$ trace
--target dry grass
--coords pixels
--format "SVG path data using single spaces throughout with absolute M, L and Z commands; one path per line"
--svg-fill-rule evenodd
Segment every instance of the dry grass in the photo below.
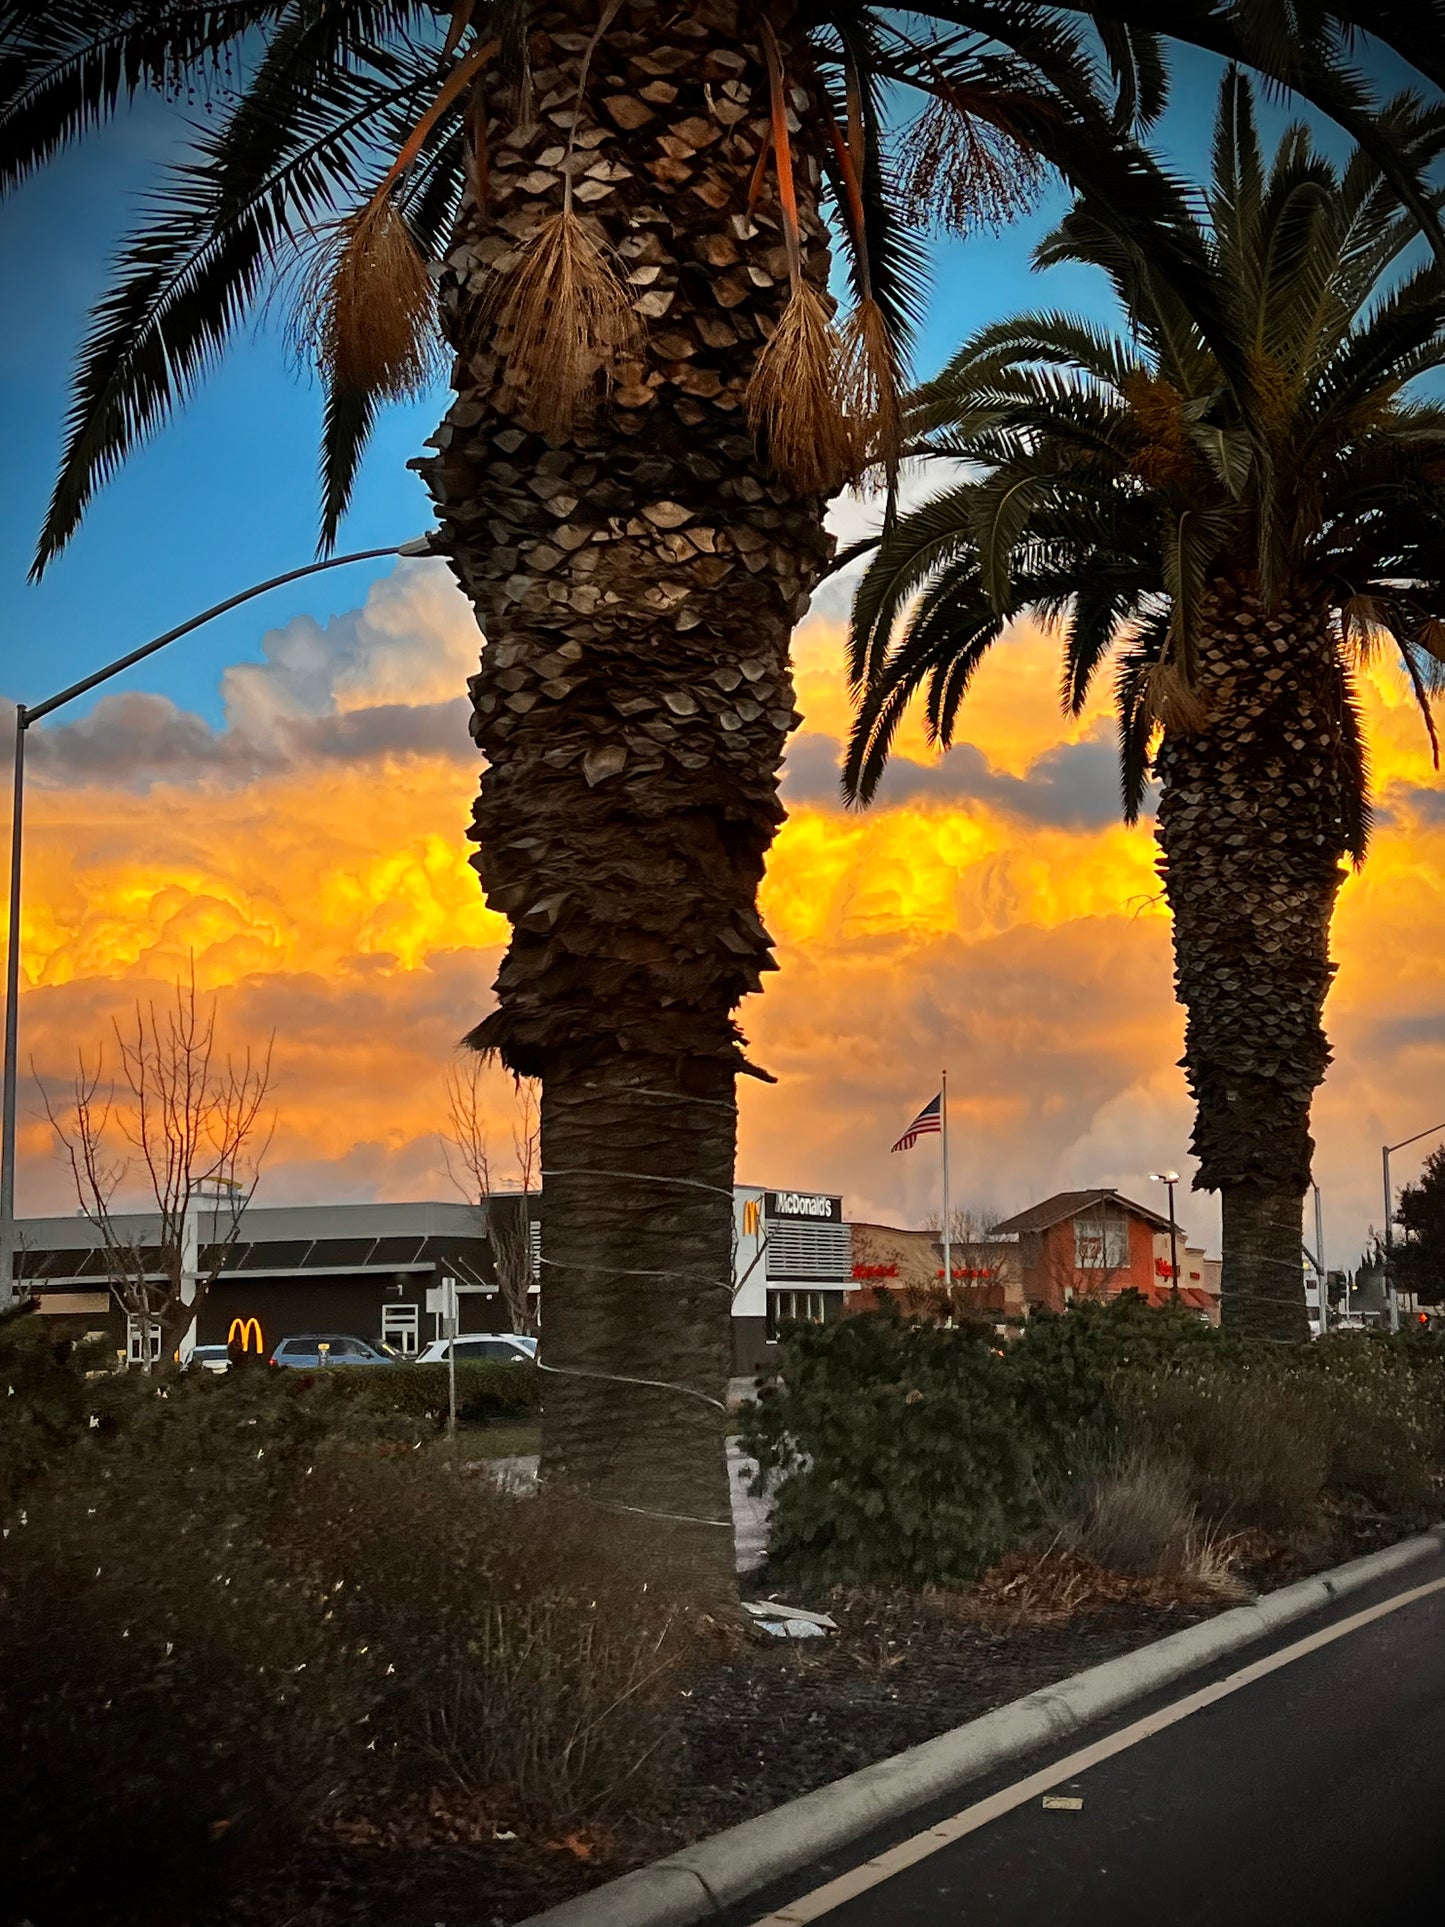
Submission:
M 800 278 L 774 333 L 755 365 L 748 391 L 748 417 L 755 433 L 763 439 L 774 467 L 786 482 L 801 493 L 830 493 L 857 472 L 859 465 L 858 436 L 843 407 L 844 388 L 843 345 L 819 291 Z
M 520 265 L 496 283 L 483 320 L 496 330 L 498 350 L 505 356 L 508 383 L 518 397 L 522 413 L 540 432 L 559 440 L 590 415 L 598 393 L 611 387 L 620 363 L 637 352 L 642 332 L 621 280 L 574 212 L 566 206 L 546 219 L 528 242 Z
M 296 334 L 337 388 L 401 400 L 423 392 L 436 373 L 440 354 L 433 283 L 407 223 L 388 194 L 316 232 L 304 254 L 297 307 Z
M 1150 1575 L 1176 1572 L 1186 1567 L 1198 1538 L 1199 1520 L 1184 1470 L 1166 1459 L 1135 1451 L 1085 1481 L 1073 1514 L 1059 1534 L 1062 1543 L 1108 1571 L 1124 1575 Z

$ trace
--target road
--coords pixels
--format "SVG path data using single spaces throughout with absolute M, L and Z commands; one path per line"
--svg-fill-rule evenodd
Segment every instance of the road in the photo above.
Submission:
M 730 1927 L 1146 1927 L 1394 1927 L 1395 1922 L 1445 1921 L 1445 1557 L 1432 1557 L 1119 1715 L 958 1794 L 943 1808 L 923 1811 L 727 1916 Z M 1389 1609 L 1319 1645 L 1311 1641 L 1381 1607 Z M 1044 1798 L 1083 1801 L 1080 1807 L 1044 1807 Z

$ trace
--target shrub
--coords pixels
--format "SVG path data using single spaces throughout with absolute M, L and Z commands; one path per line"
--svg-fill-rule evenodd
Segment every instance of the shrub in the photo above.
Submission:
M 287 1852 L 318 1820 L 435 1787 L 508 1790 L 517 1815 L 553 1829 L 665 1803 L 673 1761 L 672 1669 L 687 1653 L 687 1623 L 621 1521 L 555 1495 L 523 1501 L 419 1459 L 313 1451 L 314 1400 L 276 1391 L 273 1375 L 255 1374 L 252 1411 L 228 1410 L 226 1381 L 190 1400 L 158 1397 L 105 1447 L 78 1453 L 28 1494 L 0 1554 L 0 1850 L 15 1911 L 53 1927 L 100 1919 L 154 1920 L 165 1909 L 218 1902 L 247 1867 Z M 215 1421 L 206 1455 L 194 1451 L 201 1411 Z
M 742 1419 L 742 1443 L 757 1459 L 762 1481 L 776 1480 L 769 1553 L 779 1566 L 809 1582 L 957 1583 L 973 1575 L 1042 1513 L 1033 1448 L 1017 1422 L 1010 1376 L 988 1329 L 946 1330 L 907 1320 L 887 1308 L 828 1326 L 798 1326 L 787 1335 L 781 1388 L 767 1385 Z
M 89 1403 L 85 1368 L 92 1362 L 89 1349 L 55 1333 L 47 1321 L 24 1309 L 0 1314 L 0 1506 L 11 1504 L 30 1481 L 89 1432 Z
M 336 1394 L 371 1412 L 404 1415 L 439 1426 L 445 1421 L 449 1403 L 448 1368 L 443 1363 L 397 1365 L 386 1368 L 333 1368 L 317 1373 L 287 1373 L 293 1377 L 333 1382 Z M 480 1360 L 457 1360 L 456 1368 L 458 1419 L 467 1424 L 536 1416 L 541 1409 L 543 1373 L 533 1365 Z
M 1331 1428 L 1323 1405 L 1277 1373 L 1204 1368 L 1123 1375 L 1116 1384 L 1123 1439 L 1135 1450 L 1174 1461 L 1185 1471 L 1190 1496 L 1204 1520 L 1215 1526 L 1289 1529 L 1313 1523 L 1318 1515 L 1330 1468 Z
M 770 1554 L 782 1569 L 799 1580 L 955 1584 L 1030 1535 L 1049 1512 L 1097 1539 L 1090 1557 L 1111 1568 L 1165 1557 L 1192 1506 L 1202 1533 L 1247 1527 L 1294 1532 L 1319 1526 L 1327 1501 L 1365 1502 L 1401 1519 L 1419 1518 L 1438 1498 L 1445 1440 L 1445 1365 L 1438 1348 L 1347 1337 L 1299 1347 L 1253 1346 L 1214 1331 L 1190 1315 L 1125 1294 L 1112 1302 L 1081 1304 L 1062 1316 L 1036 1315 L 1018 1339 L 1000 1349 L 990 1329 L 948 1330 L 905 1319 L 889 1305 L 829 1327 L 798 1327 L 785 1335 L 780 1378 L 742 1418 L 743 1441 L 774 1488 Z M 1137 1462 L 1152 1470 L 1126 1478 L 1120 1466 Z

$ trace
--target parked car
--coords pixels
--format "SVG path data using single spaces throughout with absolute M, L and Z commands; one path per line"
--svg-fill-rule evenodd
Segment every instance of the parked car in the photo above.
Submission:
M 462 1334 L 454 1339 L 444 1338 L 433 1340 L 420 1355 L 418 1363 L 445 1363 L 453 1345 L 457 1361 L 483 1361 L 517 1363 L 534 1363 L 539 1342 L 534 1337 L 512 1334 L 492 1333 L 488 1334 Z
M 230 1369 L 229 1347 L 225 1344 L 206 1344 L 193 1347 L 189 1362 L 190 1368 L 222 1374 Z
M 281 1340 L 271 1355 L 270 1364 L 274 1367 L 309 1369 L 334 1366 L 389 1365 L 395 1361 L 377 1347 L 354 1335 L 332 1333 L 293 1334 Z

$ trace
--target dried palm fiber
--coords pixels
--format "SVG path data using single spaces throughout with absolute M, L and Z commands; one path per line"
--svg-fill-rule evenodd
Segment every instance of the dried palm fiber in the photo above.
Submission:
M 302 277 L 297 330 L 336 389 L 402 400 L 423 390 L 436 372 L 440 356 L 433 280 L 393 191 L 420 152 L 428 133 L 453 99 L 497 49 L 496 40 L 476 48 L 453 67 L 366 205 L 314 234 L 309 264 Z
M 1033 208 L 1046 181 L 1046 171 L 1038 154 L 1006 126 L 996 95 L 962 89 L 939 75 L 938 92 L 910 132 L 901 191 L 907 202 L 930 213 L 942 228 L 964 237 L 983 229 L 998 230 Z
M 895 344 L 884 313 L 873 295 L 861 182 L 864 133 L 857 77 L 850 63 L 848 74 L 848 138 L 846 143 L 830 113 L 825 117 L 843 185 L 859 278 L 859 297 L 840 334 L 840 404 L 854 434 L 856 470 L 863 473 L 881 467 L 891 494 L 896 484 L 901 441 L 900 378 Z
M 774 155 L 791 290 L 788 304 L 754 367 L 747 393 L 749 424 L 766 445 L 771 464 L 786 483 L 803 493 L 829 493 L 854 476 L 859 466 L 857 437 L 841 406 L 842 344 L 823 296 L 802 274 L 799 220 L 786 114 L 782 57 L 769 23 L 763 18 L 761 25 L 767 56 L 771 94 L 772 150 Z
M 312 260 L 302 285 L 298 328 L 327 377 L 338 390 L 402 399 L 424 391 L 436 369 L 441 345 L 436 331 L 433 282 L 405 219 L 388 191 L 317 235 Z
M 562 209 L 546 218 L 527 240 L 519 266 L 496 280 L 481 313 L 484 324 L 496 331 L 494 345 L 504 358 L 507 383 L 516 397 L 520 416 L 550 439 L 561 439 L 589 415 L 600 391 L 611 387 L 622 361 L 636 356 L 643 332 L 621 278 L 575 212 L 573 200 L 573 156 L 591 61 L 597 45 L 618 11 L 622 0 L 610 0 L 585 50 L 580 67 L 571 129 L 562 165 L 564 181 Z
M 1146 714 L 1168 732 L 1187 735 L 1197 733 L 1207 720 L 1207 710 L 1199 694 L 1185 679 L 1173 662 L 1161 661 L 1153 666 L 1148 673 L 1145 697 Z

